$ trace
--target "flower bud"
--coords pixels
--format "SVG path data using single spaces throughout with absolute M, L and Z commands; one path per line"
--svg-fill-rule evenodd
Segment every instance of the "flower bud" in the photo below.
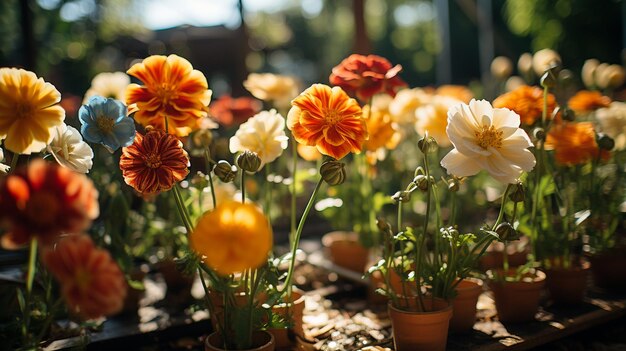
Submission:
M 421 151 L 425 154 L 434 152 L 438 149 L 438 145 L 436 141 L 433 137 L 426 135 L 418 141 L 418 146 Z
M 421 191 L 425 191 L 427 190 L 429 185 L 428 182 L 428 178 L 424 175 L 417 175 L 419 176 L 415 177 L 413 181 L 416 185 Z
M 503 222 L 497 226 L 496 231 L 501 241 L 505 242 L 506 241 L 514 241 L 519 239 L 520 237 L 519 233 L 515 230 L 511 224 L 507 222 Z
M 198 171 L 191 179 L 191 183 L 195 188 L 199 189 L 203 189 L 209 186 L 209 183 L 207 177 L 203 173 Z
M 595 78 L 595 72 L 600 63 L 597 59 L 589 59 L 585 61 L 585 62 L 582 68 L 581 75 L 582 80 L 585 86 L 589 89 L 593 89 L 596 85 Z
M 611 65 L 605 65 L 602 70 L 598 69 L 596 72 L 596 82 L 599 87 L 605 89 L 615 89 L 623 85 L 626 78 L 626 74 L 623 67 L 619 65 L 613 64 Z
M 452 192 L 456 192 L 458 191 L 460 187 L 460 183 L 458 179 L 456 178 L 452 178 L 448 180 L 447 179 L 448 189 Z
M 409 201 L 410 201 L 410 196 L 411 198 L 410 192 L 406 191 L 398 191 L 392 196 L 392 200 L 396 203 L 402 202 L 405 203 Z
M 554 88 L 557 84 L 557 80 L 556 76 L 551 68 L 544 72 L 540 79 L 540 85 L 545 88 Z
M 597 143 L 600 149 L 609 151 L 613 149 L 615 145 L 615 143 L 614 139 L 603 133 L 598 133 L 597 138 Z
M 345 180 L 346 177 L 345 164 L 341 162 L 337 161 L 326 161 L 321 165 L 320 169 L 320 173 L 323 180 L 331 186 L 338 185 L 342 184 Z
M 517 203 L 518 202 L 523 202 L 525 199 L 525 191 L 524 187 L 522 183 L 518 183 L 514 185 L 513 184 L 513 189 L 508 195 L 510 200 Z
M 511 74 L 513 69 L 513 65 L 511 61 L 508 57 L 503 56 L 499 56 L 494 58 L 492 62 L 490 67 L 491 73 L 497 80 L 503 81 L 507 79 Z
M 245 171 L 255 173 L 261 166 L 261 160 L 257 154 L 257 153 L 253 152 L 249 150 L 246 150 L 238 156 L 236 162 L 239 167 Z
M 561 113 L 563 120 L 568 121 L 574 121 L 576 118 L 576 114 L 572 109 L 568 108 L 564 108 Z
M 376 223 L 377 227 L 380 231 L 384 233 L 389 232 L 391 227 L 390 225 L 384 218 L 378 217 Z
M 522 77 L 518 76 L 511 76 L 506 80 L 505 85 L 505 91 L 509 92 L 515 90 L 521 86 L 526 85 L 526 83 Z
M 230 163 L 224 160 L 220 160 L 214 168 L 214 172 L 218 178 L 222 181 L 226 183 L 233 181 L 236 175 L 237 169 L 235 166 L 230 165 Z
M 518 62 L 518 71 L 525 76 L 527 76 L 532 73 L 533 57 L 530 53 L 524 53 L 519 57 Z
M 549 49 L 543 49 L 538 51 L 533 55 L 532 60 L 532 66 L 537 76 L 541 76 L 548 70 L 560 66 L 562 61 L 560 55 L 556 51 Z
M 546 134 L 544 129 L 538 127 L 533 130 L 533 135 L 536 140 L 544 141 L 546 138 Z

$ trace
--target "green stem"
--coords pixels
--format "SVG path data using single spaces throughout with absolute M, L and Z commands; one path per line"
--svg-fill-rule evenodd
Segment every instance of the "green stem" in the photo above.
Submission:
M 425 310 L 421 288 L 421 274 L 423 259 L 423 255 L 422 255 L 425 244 L 425 239 L 427 235 L 428 229 L 428 224 L 430 215 L 431 201 L 431 195 L 432 187 L 431 189 L 430 179 L 429 164 L 427 154 L 424 154 L 424 169 L 426 178 L 429 184 L 428 183 L 426 198 L 426 211 L 424 221 L 423 231 L 420 240 L 420 244 L 415 247 L 416 260 L 417 260 L 415 275 L 418 301 L 421 311 L 426 311 Z
M 271 215 L 270 210 L 271 212 L 272 192 L 272 184 L 269 183 L 268 178 L 270 174 L 270 165 L 266 163 L 265 168 L 265 179 L 264 183 L 265 185 L 264 208 L 265 206 L 264 213 L 265 211 L 269 223 L 271 228 Z
M 514 184 L 508 184 L 502 197 L 501 204 L 498 216 L 496 220 L 496 221 L 492 227 L 492 231 L 495 231 L 497 227 L 501 222 L 503 218 L 505 210 L 505 205 L 507 197 L 513 185 Z
M 173 188 L 172 187 L 177 207 L 178 210 L 188 235 L 193 232 L 193 226 L 192 224 L 181 194 L 177 184 L 175 184 Z
M 313 207 L 317 194 L 320 188 L 323 181 L 323 179 L 320 175 L 320 178 L 304 210 L 304 212 L 299 222 L 297 229 L 295 233 L 293 242 L 291 244 L 291 258 L 287 276 L 285 280 L 285 285 L 281 292 L 284 292 L 287 288 L 291 286 L 291 281 L 293 277 L 293 273 L 295 265 L 296 254 L 301 234 L 306 220 L 312 207 Z
M 206 162 L 207 164 L 207 173 L 209 177 L 209 184 L 211 192 L 212 198 L 213 208 L 217 207 L 216 206 L 216 198 L 213 179 L 212 174 L 211 166 L 212 162 L 209 152 L 208 148 L 206 148 L 204 153 Z
M 297 162 L 298 158 L 297 151 L 297 143 L 295 139 L 292 134 L 292 183 L 290 188 L 291 190 L 291 202 L 290 225 L 290 236 L 289 234 L 290 243 L 292 246 L 295 237 L 296 229 L 296 184 Z
M 242 203 L 245 203 L 245 173 L 246 171 L 242 169 L 241 172 L 241 186 L 240 184 L 241 190 L 241 195 Z
M 37 239 L 33 237 L 30 242 L 26 286 L 25 304 L 24 309 L 23 317 L 22 330 L 24 345 L 30 345 L 31 342 L 29 330 L 30 324 L 31 306 L 32 290 L 35 273 L 37 268 L 36 263 L 38 244 Z

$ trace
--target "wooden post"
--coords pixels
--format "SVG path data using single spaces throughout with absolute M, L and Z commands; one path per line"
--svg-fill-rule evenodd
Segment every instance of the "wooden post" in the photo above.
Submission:
M 353 15 L 355 27 L 355 39 L 354 43 L 353 52 L 359 54 L 367 54 L 371 53 L 371 44 L 368 37 L 365 19 L 365 0 L 353 0 Z

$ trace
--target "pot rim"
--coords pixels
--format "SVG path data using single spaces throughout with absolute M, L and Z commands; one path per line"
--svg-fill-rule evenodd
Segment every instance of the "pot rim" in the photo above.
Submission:
M 425 297 L 428 299 L 435 300 L 439 302 L 441 302 L 447 305 L 446 307 L 432 311 L 410 311 L 404 310 L 394 306 L 393 305 L 392 300 L 388 301 L 388 307 L 396 312 L 406 314 L 420 314 L 427 315 L 436 314 L 444 312 L 451 311 L 453 307 L 453 305 L 449 302 L 443 299 L 439 298 L 435 298 Z
M 272 334 L 265 330 L 256 330 L 252 333 L 255 334 L 264 334 L 269 337 L 269 340 L 265 343 L 259 346 L 248 349 L 242 350 L 243 351 L 257 351 L 261 350 L 267 346 L 269 344 L 274 344 L 275 340 L 273 334 Z M 225 350 L 220 347 L 218 347 L 209 343 L 209 339 L 215 335 L 219 335 L 219 332 L 215 331 L 207 336 L 204 341 L 205 349 L 209 346 L 215 349 L 220 350 Z

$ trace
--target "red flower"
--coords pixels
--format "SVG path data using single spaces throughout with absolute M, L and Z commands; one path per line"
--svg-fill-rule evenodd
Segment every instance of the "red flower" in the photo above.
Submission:
M 216 119 L 219 123 L 227 127 L 234 125 L 238 125 L 244 122 L 261 110 L 262 105 L 258 100 L 248 97 L 233 98 L 229 95 L 223 95 L 209 106 L 211 116 Z
M 55 163 L 50 163 L 40 159 L 36 159 L 26 168 L 19 169 L 14 173 L 5 178 L 0 185 L 0 221 L 7 229 L 8 233 L 2 237 L 2 246 L 9 248 L 19 247 L 27 243 L 34 237 L 45 245 L 53 243 L 59 234 L 66 233 L 76 233 L 87 229 L 99 213 L 99 206 L 97 200 L 98 194 L 90 179 L 82 174 L 76 173 Z
M 151 129 L 144 136 L 137 132 L 132 146 L 123 148 L 120 160 L 120 166 L 125 182 L 143 195 L 154 194 L 171 189 L 176 183 L 184 179 L 189 172 L 189 160 L 187 152 L 183 148 L 182 142 L 172 135 L 157 129 Z
M 365 55 L 354 54 L 343 60 L 340 64 L 333 68 L 329 80 L 332 85 L 339 86 L 349 93 L 354 94 L 362 101 L 367 102 L 374 95 L 383 92 L 395 97 L 396 89 L 408 85 L 396 75 L 403 69 L 400 65 L 392 66 L 388 60 L 382 57 L 375 55 Z
M 85 235 L 71 235 L 61 239 L 57 245 L 46 248 L 42 251 L 42 260 L 48 270 L 60 282 L 62 294 L 71 312 L 76 314 L 86 319 L 91 319 L 114 314 L 122 309 L 127 290 L 127 286 L 124 276 L 116 263 L 107 251 L 95 247 L 91 239 Z

